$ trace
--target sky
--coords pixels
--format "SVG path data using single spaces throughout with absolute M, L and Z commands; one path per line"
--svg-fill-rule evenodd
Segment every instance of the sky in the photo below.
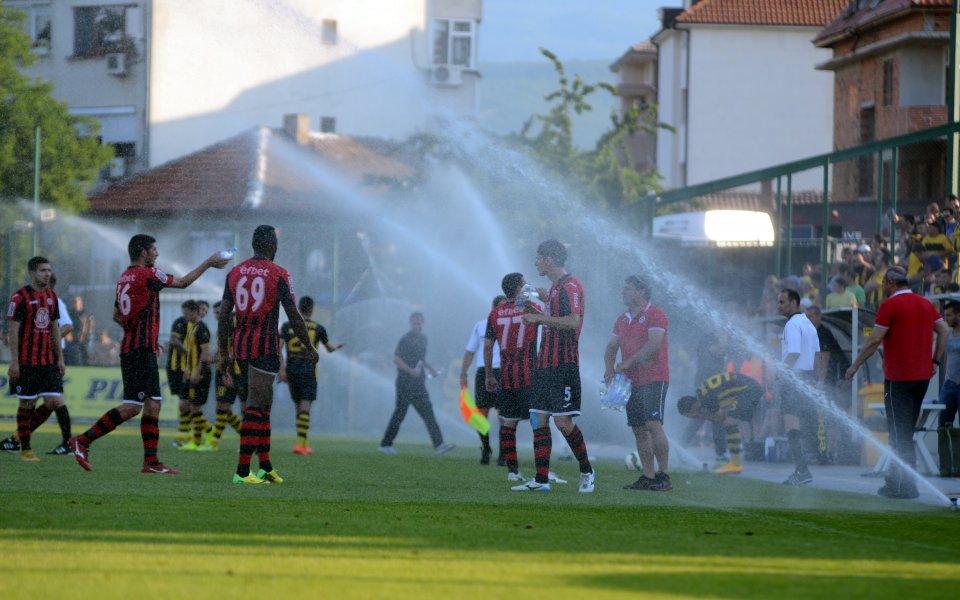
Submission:
M 479 63 L 504 62 L 534 62 L 542 60 L 538 47 L 544 47 L 554 52 L 562 61 L 577 60 L 616 60 L 632 45 L 646 40 L 658 30 L 657 9 L 662 6 L 681 6 L 680 0 L 483 0 L 483 19 L 480 27 L 479 52 Z

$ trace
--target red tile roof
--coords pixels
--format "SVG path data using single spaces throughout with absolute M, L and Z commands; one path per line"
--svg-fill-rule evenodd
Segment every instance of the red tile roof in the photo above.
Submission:
M 822 30 L 818 34 L 814 41 L 815 45 L 824 46 L 853 34 L 857 31 L 874 24 L 878 23 L 899 13 L 906 13 L 914 9 L 951 9 L 953 0 L 882 0 L 875 6 L 871 8 L 869 3 L 864 7 L 857 10 L 846 9 L 839 12 L 831 22 Z
M 302 172 L 312 164 L 322 165 L 349 183 L 367 187 L 378 187 L 389 181 L 400 182 L 414 177 L 413 168 L 378 151 L 374 140 L 361 140 L 333 134 L 311 134 L 307 146 L 309 154 L 289 154 L 303 151 L 284 132 L 265 128 L 256 128 L 117 183 L 89 197 L 90 211 L 103 214 L 148 213 L 164 213 L 184 211 L 201 211 L 213 213 L 229 213 L 254 208 L 287 212 L 298 212 L 307 206 L 316 207 L 318 202 L 330 206 L 336 202 L 329 190 L 319 184 L 323 176 L 309 177 Z M 307 162 L 301 164 L 294 156 L 304 157 Z
M 766 26 L 801 26 L 822 27 L 828 23 L 848 4 L 850 0 L 701 0 L 677 18 L 676 23 L 697 24 L 736 24 Z

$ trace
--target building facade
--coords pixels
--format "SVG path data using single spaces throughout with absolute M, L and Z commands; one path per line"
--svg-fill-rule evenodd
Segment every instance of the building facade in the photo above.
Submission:
M 104 176 L 114 180 L 169 161 L 288 113 L 305 113 L 320 131 L 398 138 L 442 120 L 474 115 L 476 102 L 477 48 L 482 0 L 288 0 L 282 3 L 259 0 L 129 0 L 124 2 L 79 0 L 9 0 L 8 5 L 27 14 L 25 25 L 39 59 L 27 72 L 55 84 L 53 96 L 68 105 L 73 113 L 91 116 L 100 121 L 102 142 L 113 145 L 118 158 Z
M 647 41 L 633 46 L 609 67 L 618 77 L 617 94 L 620 99 L 620 110 L 622 115 L 634 106 L 641 107 L 657 103 L 657 48 L 652 42 Z M 639 131 L 628 136 L 627 143 L 631 153 L 634 167 L 641 172 L 648 172 L 656 167 L 656 132 Z
M 948 54 L 951 0 L 887 0 L 880 2 L 853 0 L 815 39 L 816 46 L 832 51 L 832 58 L 818 64 L 818 68 L 835 75 L 833 136 L 835 149 L 839 150 L 945 124 L 947 119 Z M 900 204 L 921 204 L 942 199 L 945 192 L 946 146 L 943 140 L 925 142 L 901 149 L 898 159 L 897 191 Z M 873 201 L 878 197 L 879 165 L 875 155 L 835 165 L 833 197 L 836 201 Z M 884 155 L 883 197 L 891 198 L 891 155 Z
M 659 131 L 655 156 L 665 189 L 683 187 L 830 151 L 832 144 L 833 104 L 833 80 L 830 74 L 814 67 L 830 58 L 823 48 L 812 46 L 811 39 L 847 4 L 847 0 L 684 0 L 683 9 L 661 9 L 662 28 L 651 40 L 659 48 L 657 85 L 660 120 L 676 128 L 674 132 Z

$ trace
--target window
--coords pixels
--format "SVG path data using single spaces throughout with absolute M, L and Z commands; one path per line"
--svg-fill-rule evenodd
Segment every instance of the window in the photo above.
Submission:
M 883 95 L 882 102 L 883 106 L 889 106 L 893 104 L 894 86 L 894 60 L 885 60 L 883 63 Z
M 32 41 L 32 46 L 37 54 L 44 54 L 51 48 L 52 34 L 52 16 L 49 6 L 32 6 L 28 14 L 27 32 L 30 36 Z
M 127 7 L 121 6 L 91 6 L 74 8 L 74 57 L 92 57 L 129 50 L 127 34 Z
M 336 45 L 338 41 L 337 26 L 337 21 L 330 19 L 323 19 L 321 25 L 321 42 L 326 45 Z
M 335 133 L 336 129 L 336 119 L 333 117 L 322 116 L 320 120 L 320 131 L 323 133 Z
M 474 64 L 474 41 L 475 33 L 474 22 L 458 20 L 434 20 L 433 65 L 451 65 L 466 68 L 472 68 Z

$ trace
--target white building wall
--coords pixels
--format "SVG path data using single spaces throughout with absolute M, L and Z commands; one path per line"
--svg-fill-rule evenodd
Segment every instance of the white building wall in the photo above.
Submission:
M 479 21 L 479 0 L 428 0 L 436 9 L 430 14 L 427 0 L 286 0 L 282 3 L 263 0 L 153 0 L 150 96 L 150 165 L 158 165 L 257 125 L 279 126 L 281 114 L 298 112 L 310 115 L 312 129 L 319 129 L 320 117 L 335 117 L 337 133 L 401 138 L 424 126 L 432 114 L 472 115 L 475 108 L 476 73 L 467 70 L 458 86 L 437 86 L 430 84 L 432 18 L 437 14 Z M 336 21 L 336 43 L 324 42 L 324 20 Z
M 141 156 L 144 143 L 147 69 L 145 55 L 145 32 L 147 20 L 146 2 L 120 2 L 101 0 L 95 6 L 110 7 L 123 7 L 125 11 L 125 34 L 130 50 L 124 54 L 124 69 L 111 75 L 107 68 L 107 57 L 100 53 L 79 57 L 75 52 L 75 8 L 93 6 L 89 0 L 8 0 L 8 5 L 27 14 L 26 31 L 31 35 L 35 34 L 33 22 L 39 14 L 48 16 L 50 21 L 50 44 L 35 45 L 36 63 L 24 69 L 26 74 L 53 83 L 52 97 L 68 105 L 73 114 L 90 116 L 102 123 L 100 133 L 104 143 L 134 144 L 136 154 Z M 139 166 L 136 159 L 130 159 L 128 166 L 132 168 Z
M 662 185 L 666 188 L 674 188 L 683 186 L 679 165 L 682 160 L 684 129 L 682 122 L 681 92 L 685 84 L 684 58 L 685 54 L 685 32 L 675 31 L 664 31 L 656 41 L 659 47 L 658 56 L 658 96 L 657 101 L 660 121 L 672 125 L 676 130 L 672 132 L 663 129 L 657 132 L 657 167 L 663 178 Z
M 679 109 L 663 114 L 662 120 L 678 128 L 676 135 L 660 134 L 661 143 L 675 151 L 657 154 L 661 172 L 666 176 L 664 186 L 670 188 L 696 184 L 831 151 L 833 120 L 833 73 L 815 70 L 814 65 L 830 59 L 830 51 L 815 48 L 810 42 L 816 32 L 816 28 L 696 26 L 690 29 L 690 73 L 686 167 L 686 183 L 679 177 L 684 157 L 683 149 L 684 137 Z M 669 83 L 660 80 L 661 108 L 666 100 L 679 105 L 682 100 L 682 79 L 675 74 L 684 70 L 681 53 L 673 52 L 678 64 L 666 64 L 661 50 L 661 74 L 672 78 Z M 794 180 L 794 189 L 822 187 L 822 174 L 811 173 Z M 681 39 L 675 32 L 669 39 Z

